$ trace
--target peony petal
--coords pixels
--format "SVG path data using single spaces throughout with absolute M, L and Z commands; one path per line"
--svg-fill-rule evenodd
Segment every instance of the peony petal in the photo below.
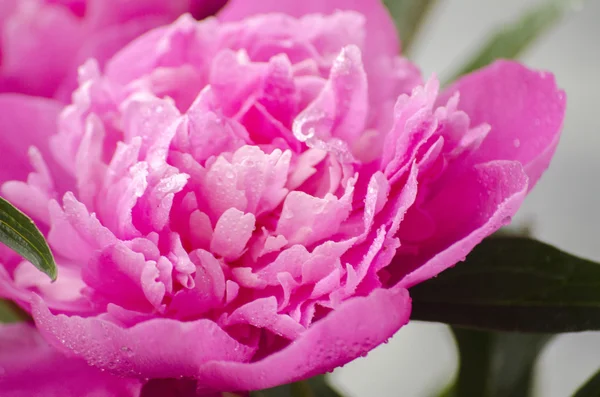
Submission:
M 510 61 L 498 61 L 489 66 L 462 78 L 452 85 L 439 100 L 442 104 L 456 92 L 460 93 L 459 109 L 465 111 L 471 119 L 471 125 L 486 123 L 491 125 L 491 130 L 472 160 L 478 164 L 493 160 L 516 160 L 522 163 L 530 179 L 529 190 L 533 187 L 547 167 L 558 143 L 565 113 L 566 103 L 565 93 L 557 88 L 553 75 L 547 72 L 533 71 L 518 63 Z
M 295 17 L 300 17 L 304 15 L 317 13 L 330 14 L 337 10 L 354 10 L 364 15 L 367 20 L 367 29 L 369 54 L 395 56 L 399 51 L 399 42 L 394 23 L 382 2 L 378 0 L 331 0 L 327 1 L 317 0 L 306 0 L 302 1 L 292 0 L 229 0 L 225 7 L 218 14 L 219 19 L 226 21 L 237 21 L 252 15 L 280 12 Z
M 163 24 L 169 22 L 186 11 L 188 8 L 190 0 L 171 0 L 167 2 L 163 0 L 87 0 L 86 17 L 87 28 L 95 30 L 109 26 L 121 25 L 131 20 L 152 15 L 161 16 L 164 18 Z
M 64 356 L 45 342 L 32 325 L 24 323 L 0 326 L 0 367 L 2 371 L 0 378 L 0 389 L 3 397 L 29 397 L 33 396 L 56 397 L 108 396 L 131 397 L 138 397 L 142 386 L 140 380 L 119 378 L 89 366 L 81 359 Z
M 326 372 L 365 354 L 375 347 L 384 342 L 409 320 L 410 308 L 410 299 L 406 290 L 398 288 L 386 290 L 381 289 L 373 291 L 369 296 L 349 299 L 336 310 L 317 322 L 297 339 L 284 349 L 257 362 L 247 363 L 219 361 L 207 363 L 201 367 L 198 375 L 200 388 L 235 391 L 240 390 L 257 390 L 295 381 Z
M 354 10 L 366 18 L 366 37 L 363 52 L 363 57 L 369 82 L 369 96 L 372 104 L 378 110 L 387 103 L 394 100 L 400 94 L 406 92 L 420 82 L 419 73 L 413 65 L 399 57 L 400 46 L 395 25 L 387 9 L 380 0 L 306 0 L 302 1 L 294 0 L 230 0 L 224 8 L 218 14 L 219 19 L 226 21 L 237 21 L 251 15 L 279 12 L 295 17 L 316 13 L 331 14 L 337 10 Z M 382 115 L 371 115 L 383 119 Z
M 245 214 L 241 211 L 234 208 L 230 208 L 223 213 L 217 222 L 215 227 L 210 246 L 210 251 L 231 261 L 238 259 L 242 255 L 251 236 L 255 228 L 255 218 L 254 214 L 250 213 Z
M 5 25 L 2 37 L 2 76 L 7 80 L 10 91 L 17 91 L 32 95 L 52 96 L 56 88 L 65 76 L 76 51 L 82 44 L 85 37 L 84 30 L 80 20 L 67 9 L 44 1 L 21 0 L 18 6 Z
M 420 243 L 417 254 L 410 251 L 416 247 L 406 246 L 407 250 L 400 249 L 388 270 L 402 274 L 400 286 L 407 288 L 435 276 L 444 270 L 463 260 L 470 251 L 484 239 L 509 222 L 520 206 L 528 190 L 528 179 L 520 163 L 513 161 L 493 161 L 485 164 L 479 164 L 457 177 L 446 178 L 445 185 L 430 202 L 423 205 L 420 209 L 426 209 L 434 221 L 437 228 L 434 238 L 430 241 Z
M 57 118 L 62 107 L 59 103 L 53 100 L 31 97 L 19 94 L 0 94 L 0 184 L 9 180 L 26 180 L 29 172 L 33 170 L 29 162 L 28 154 L 30 146 L 36 146 L 54 178 L 58 191 L 63 192 L 71 185 L 72 179 L 66 176 L 65 172 L 54 162 L 48 147 L 48 138 L 57 131 Z
M 41 298 L 35 296 L 32 300 L 33 310 L 32 314 L 38 328 L 47 341 L 61 350 L 85 359 L 89 365 L 110 371 L 120 376 L 146 378 L 194 377 L 201 365 L 214 360 L 237 361 L 248 361 L 255 352 L 255 348 L 240 343 L 231 337 L 211 320 L 204 319 L 188 322 L 182 322 L 170 319 L 158 318 L 140 323 L 129 328 L 123 328 L 110 322 L 94 317 L 85 318 L 74 316 L 54 315 L 50 312 Z
M 284 337 L 290 340 L 295 340 L 305 329 L 288 315 L 277 313 L 277 301 L 275 297 L 270 297 L 257 299 L 240 307 L 227 317 L 226 324 L 229 326 L 237 324 L 249 324 L 259 328 L 267 329 L 276 334 Z

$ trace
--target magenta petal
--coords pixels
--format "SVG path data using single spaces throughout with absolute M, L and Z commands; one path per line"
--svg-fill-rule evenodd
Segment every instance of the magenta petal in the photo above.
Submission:
M 35 296 L 32 300 L 32 314 L 40 331 L 48 342 L 66 352 L 84 358 L 89 365 L 110 371 L 121 376 L 147 378 L 194 377 L 201 365 L 213 360 L 238 361 L 248 361 L 255 352 L 254 348 L 240 343 L 231 337 L 211 320 L 204 319 L 188 322 L 159 318 L 143 322 L 130 328 L 124 328 L 100 318 L 84 318 L 76 316 L 53 315 L 41 298 Z
M 367 353 L 375 347 L 384 342 L 409 320 L 410 308 L 410 299 L 406 290 L 398 288 L 387 290 L 379 289 L 372 292 L 369 296 L 351 298 L 330 314 L 317 322 L 297 339 L 284 349 L 258 362 L 247 363 L 219 361 L 208 363 L 200 368 L 198 385 L 215 390 L 257 390 L 291 382 L 329 371 Z
M 528 186 L 528 179 L 520 163 L 513 161 L 494 161 L 477 165 L 457 176 L 446 177 L 444 187 L 435 194 L 433 199 L 423 206 L 437 225 L 435 237 L 420 246 L 417 256 L 410 252 L 399 251 L 390 267 L 395 271 L 403 272 L 404 276 L 400 282 L 400 286 L 407 288 L 431 278 L 460 261 L 464 260 L 467 254 L 484 239 L 509 222 L 520 206 L 527 192 Z
M 134 397 L 140 395 L 141 385 L 140 380 L 120 378 L 87 365 L 83 360 L 64 356 L 46 343 L 32 326 L 24 323 L 0 326 L 0 367 L 2 371 L 0 377 L 0 394 L 4 397 L 30 397 L 34 396 L 57 397 L 104 396 Z
M 558 143 L 566 106 L 566 97 L 564 92 L 557 88 L 554 77 L 551 73 L 530 70 L 518 63 L 510 61 L 498 61 L 489 66 L 462 78 L 452 85 L 439 100 L 443 103 L 456 92 L 460 93 L 459 108 L 467 113 L 473 125 L 488 123 L 492 129 L 472 159 L 478 164 L 492 160 L 516 160 L 522 163 L 529 178 L 529 190 L 533 187 L 543 172 L 547 168 Z
M 19 94 L 0 94 L 0 184 L 10 180 L 26 180 L 28 174 L 33 170 L 29 160 L 28 153 L 30 146 L 36 146 L 56 180 L 59 181 L 64 173 L 52 160 L 48 147 L 48 139 L 57 131 L 57 118 L 62 108 L 61 104 L 52 100 L 32 97 Z

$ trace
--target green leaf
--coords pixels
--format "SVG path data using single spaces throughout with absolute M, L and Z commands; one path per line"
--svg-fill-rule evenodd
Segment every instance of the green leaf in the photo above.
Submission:
M 57 271 L 53 256 L 42 234 L 37 228 L 32 220 L 13 206 L 0 196 L 0 243 L 3 243 L 29 261 L 40 270 L 47 274 L 54 281 L 57 276 Z
M 12 302 L 0 299 L 0 324 L 5 323 L 12 323 L 24 321 L 28 319 L 28 315 L 19 308 Z
M 559 22 L 565 11 L 574 8 L 575 1 L 571 0 L 546 0 L 541 2 L 538 6 L 531 9 L 514 22 L 505 25 L 488 37 L 487 41 L 475 52 L 470 61 L 460 68 L 453 76 L 450 80 L 451 82 L 460 76 L 471 72 L 489 64 L 498 58 L 515 59 L 535 41 L 539 37 L 549 30 Z
M 408 54 L 411 47 L 418 32 L 419 28 L 430 10 L 431 10 L 438 0 L 384 0 L 384 2 L 390 12 L 396 23 L 402 45 L 402 52 Z
M 600 329 L 600 264 L 571 255 L 544 243 L 521 237 L 498 237 L 485 240 L 468 256 L 465 262 L 445 271 L 437 277 L 411 288 L 413 303 L 412 319 L 447 323 L 458 326 L 494 330 L 547 333 L 567 332 Z
M 577 390 L 573 397 L 596 397 L 600 396 L 600 370 L 590 378 L 581 388 Z
M 550 338 L 548 335 L 536 334 L 501 333 L 458 328 L 454 327 L 453 331 L 459 352 L 460 362 L 459 371 L 455 383 L 441 393 L 439 397 L 466 397 L 470 396 L 491 397 L 526 397 L 530 395 L 532 384 L 534 364 L 541 350 Z
M 259 391 L 250 392 L 250 397 L 342 397 L 342 395 L 330 386 L 325 375 L 320 375 L 306 380 Z
M 537 358 L 543 348 L 551 338 L 551 335 L 541 334 L 499 333 L 494 333 L 494 339 L 493 354 L 490 372 L 490 382 L 489 397 L 526 397 L 531 395 L 533 384 L 534 366 Z
M 459 370 L 456 382 L 453 390 L 449 392 L 449 395 L 455 397 L 478 396 L 485 397 L 488 386 L 488 377 L 491 361 L 493 338 L 491 333 L 462 329 L 454 328 L 453 331 L 459 352 Z

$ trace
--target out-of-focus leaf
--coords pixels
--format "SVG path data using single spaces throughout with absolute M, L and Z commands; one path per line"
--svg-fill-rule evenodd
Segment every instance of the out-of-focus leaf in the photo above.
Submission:
M 437 277 L 411 288 L 413 309 L 411 317 L 415 320 L 434 321 L 459 326 L 490 330 L 547 333 L 567 332 L 600 329 L 600 264 L 571 255 L 544 243 L 530 239 L 517 237 L 498 237 L 485 240 L 468 255 L 465 262 L 445 271 Z
M 533 383 L 534 366 L 537 358 L 542 349 L 550 339 L 551 335 L 540 334 L 501 333 L 494 333 L 494 340 L 493 353 L 490 371 L 490 387 L 488 395 L 491 397 L 526 397 L 530 396 Z
M 410 50 L 420 26 L 429 12 L 439 0 L 384 0 L 384 1 L 396 23 L 402 45 L 402 50 L 406 55 Z
M 342 397 L 342 395 L 328 384 L 326 375 L 319 375 L 304 381 L 297 382 L 290 384 L 279 386 L 274 388 L 251 392 L 250 397 Z
M 488 389 L 489 377 L 489 371 L 491 364 L 493 341 L 493 336 L 491 333 L 465 329 L 452 328 L 459 352 L 459 370 L 454 387 L 451 391 L 447 392 L 449 396 L 456 397 L 478 396 L 485 397 Z
M 540 334 L 502 333 L 456 328 L 452 328 L 459 352 L 460 367 L 456 381 L 440 393 L 438 397 L 467 397 L 471 396 L 488 397 L 529 397 L 532 385 L 534 364 L 541 350 L 551 336 Z
M 600 396 L 600 370 L 595 374 L 582 386 L 576 392 L 572 397 L 596 397 Z
M 0 299 L 0 323 L 11 323 L 24 321 L 28 319 L 27 314 L 19 308 L 12 302 Z
M 0 243 L 3 243 L 29 261 L 40 270 L 48 275 L 54 281 L 57 276 L 57 271 L 53 256 L 42 234 L 37 228 L 32 220 L 13 206 L 7 201 L 0 197 Z
M 489 64 L 498 58 L 515 59 L 539 37 L 556 25 L 566 11 L 574 8 L 575 0 L 542 0 L 538 6 L 531 9 L 512 23 L 508 23 L 488 37 L 487 41 L 475 52 L 471 59 L 448 80 L 452 81 L 459 77 Z

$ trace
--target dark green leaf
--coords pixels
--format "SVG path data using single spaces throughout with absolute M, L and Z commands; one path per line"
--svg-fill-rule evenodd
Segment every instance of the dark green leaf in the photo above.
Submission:
M 600 396 L 600 370 L 590 378 L 572 397 L 596 397 Z
M 490 371 L 490 380 L 489 397 L 526 397 L 531 395 L 535 362 L 542 349 L 550 339 L 551 335 L 539 334 L 499 333 L 493 333 L 494 337 L 494 343 L 492 361 Z
M 7 201 L 0 197 L 0 243 L 3 243 L 29 261 L 40 270 L 47 274 L 52 280 L 56 280 L 57 272 L 55 263 L 51 252 L 44 238 L 31 219 L 14 207 Z
M 396 23 L 399 33 L 402 46 L 402 52 L 406 54 L 408 53 L 413 43 L 419 28 L 430 10 L 431 10 L 438 0 L 384 0 L 384 1 Z
M 534 365 L 539 353 L 549 339 L 548 335 L 491 332 L 457 328 L 452 329 L 456 340 L 460 358 L 459 372 L 455 383 L 441 393 L 439 397 L 467 397 L 471 396 L 490 397 L 526 397 L 530 395 L 532 383 Z
M 538 6 L 530 10 L 513 22 L 505 25 L 488 37 L 487 41 L 477 50 L 469 62 L 460 68 L 458 72 L 454 74 L 450 81 L 454 80 L 458 77 L 487 65 L 499 58 L 511 59 L 515 59 L 535 41 L 539 37 L 555 25 L 559 21 L 566 10 L 573 8 L 573 1 L 569 0 L 546 0 L 541 2 Z
M 459 352 L 459 370 L 454 389 L 447 394 L 453 397 L 479 396 L 485 397 L 488 387 L 489 377 L 489 370 L 491 365 L 491 361 L 493 342 L 493 335 L 490 333 L 464 329 L 454 328 L 453 331 Z
M 546 244 L 531 239 L 515 237 L 499 237 L 486 240 L 473 250 L 464 263 L 460 263 L 436 277 L 412 288 L 411 293 L 413 304 L 412 319 L 441 322 L 459 326 L 493 330 L 548 333 L 594 330 L 600 329 L 600 264 L 573 256 Z
M 330 386 L 325 375 L 321 375 L 309 379 L 305 381 L 296 382 L 291 384 L 284 385 L 269 389 L 251 392 L 250 397 L 342 397 L 342 395 Z

